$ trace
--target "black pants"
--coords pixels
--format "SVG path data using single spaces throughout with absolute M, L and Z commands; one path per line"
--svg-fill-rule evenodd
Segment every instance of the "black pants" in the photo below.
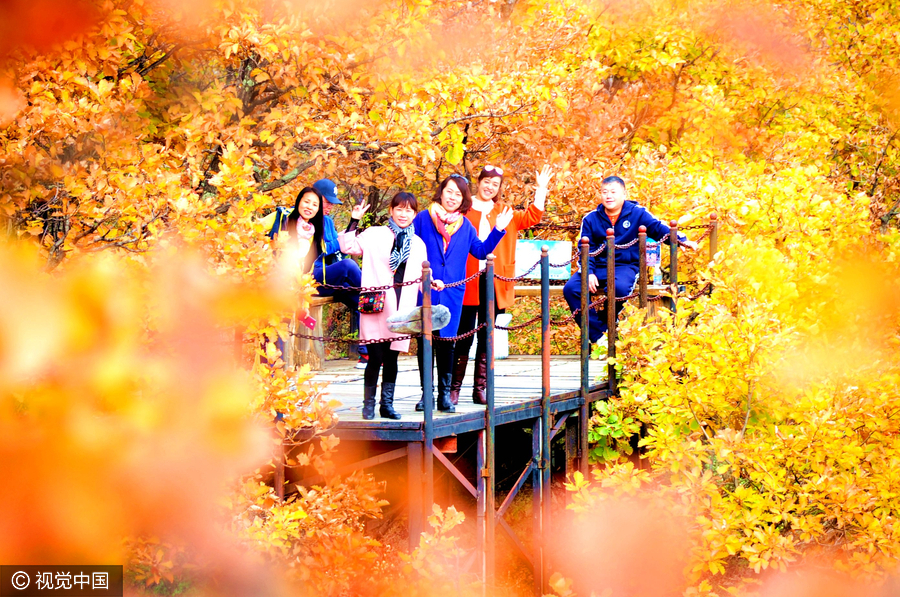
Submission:
M 476 326 L 487 321 L 487 292 L 485 276 L 479 276 L 479 305 L 463 305 L 458 333 L 460 335 L 475 329 Z M 469 354 L 474 337 L 472 336 L 457 341 L 454 356 L 454 362 L 460 356 Z M 478 339 L 477 354 L 486 353 L 487 329 L 482 329 L 477 334 Z M 505 313 L 505 309 L 498 309 L 495 292 L 494 304 L 495 308 L 495 315 Z
M 314 265 L 313 274 L 316 281 L 320 283 L 326 283 L 337 286 L 344 286 L 348 289 L 335 289 L 319 287 L 317 291 L 318 296 L 333 297 L 335 302 L 339 302 L 346 305 L 351 314 L 353 331 L 359 330 L 359 314 L 358 307 L 359 291 L 351 288 L 359 288 L 361 284 L 361 271 L 357 263 L 351 259 L 344 259 L 323 267 L 322 263 L 318 262 Z M 367 354 L 367 345 L 358 345 L 358 354 Z
M 434 381 L 441 383 L 442 376 L 445 380 L 452 374 L 454 347 L 455 342 L 442 341 L 435 339 L 432 343 L 434 360 L 437 365 L 438 378 L 433 378 L 433 386 L 435 389 L 438 385 Z M 417 342 L 417 356 L 420 378 L 420 384 L 424 390 L 424 340 L 421 336 Z M 441 329 L 433 334 L 435 338 L 440 336 Z M 433 364 L 429 363 L 428 367 L 433 367 Z
M 398 363 L 399 351 L 392 350 L 390 340 L 385 342 L 373 343 L 367 345 L 368 349 L 368 360 L 364 374 L 364 382 L 365 386 L 376 386 L 378 381 L 379 372 L 383 365 L 383 371 L 382 384 L 389 383 L 396 383 L 398 371 Z

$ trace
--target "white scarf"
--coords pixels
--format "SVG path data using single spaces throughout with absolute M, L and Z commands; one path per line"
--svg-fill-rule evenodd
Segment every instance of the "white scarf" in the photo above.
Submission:
M 477 196 L 472 198 L 472 209 L 481 213 L 481 217 L 479 221 L 478 230 L 478 236 L 481 241 L 485 241 L 490 233 L 492 228 L 488 219 L 488 214 L 491 212 L 495 205 L 492 200 L 485 201 L 481 200 Z
M 483 201 L 476 196 L 472 198 L 472 209 L 482 214 L 477 229 L 478 238 L 483 242 L 487 239 L 491 231 L 492 227 L 488 219 L 488 215 L 496 204 L 491 200 Z M 486 264 L 486 260 L 479 260 L 479 269 L 483 269 Z

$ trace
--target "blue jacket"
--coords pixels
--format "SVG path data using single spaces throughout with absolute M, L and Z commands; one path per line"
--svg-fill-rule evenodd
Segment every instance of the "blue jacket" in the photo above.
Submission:
M 324 224 L 323 239 L 325 246 L 324 256 L 334 255 L 333 261 L 341 260 L 345 257 L 341 252 L 335 224 L 331 216 L 324 215 L 323 220 Z
M 637 203 L 633 201 L 626 201 L 614 227 L 607 215 L 602 204 L 583 218 L 579 239 L 586 236 L 590 242 L 590 251 L 593 252 L 606 242 L 606 230 L 613 227 L 615 235 L 615 244 L 620 245 L 627 244 L 638 237 L 639 226 L 646 226 L 648 239 L 667 242 L 670 228 Z M 615 264 L 617 268 L 628 267 L 636 270 L 639 266 L 640 254 L 639 245 L 637 243 L 626 249 L 615 249 Z M 600 279 L 606 279 L 607 252 L 605 248 L 600 254 L 590 258 L 590 271 Z M 679 233 L 678 238 L 684 242 L 687 238 Z
M 419 211 L 413 222 L 415 233 L 425 242 L 427 255 L 432 271 L 432 278 L 448 283 L 460 281 L 466 277 L 466 264 L 469 253 L 478 260 L 486 259 L 487 255 L 493 251 L 506 232 L 493 229 L 483 244 L 478 237 L 476 229 L 464 216 L 460 228 L 452 235 L 446 253 L 443 249 L 443 239 L 434 224 L 428 211 Z M 450 310 L 451 316 L 449 324 L 441 330 L 441 336 L 453 336 L 457 333 L 466 285 L 460 285 L 438 292 L 432 290 L 432 303 L 444 305 Z M 422 305 L 422 296 L 420 291 L 417 305 Z
M 325 245 L 323 253 L 317 259 L 315 263 L 315 267 L 320 267 L 324 260 L 328 258 L 327 264 L 342 260 L 345 256 L 340 250 L 338 236 L 333 219 L 329 216 L 325 215 L 323 218 L 323 241 Z M 285 230 L 290 212 L 290 208 L 280 207 L 276 207 L 276 213 L 273 225 L 267 235 L 269 238 L 273 238 L 278 233 Z

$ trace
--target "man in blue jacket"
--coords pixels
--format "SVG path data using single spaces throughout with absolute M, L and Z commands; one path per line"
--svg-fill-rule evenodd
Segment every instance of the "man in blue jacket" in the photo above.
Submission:
M 312 185 L 325 199 L 323 206 L 323 240 L 325 244 L 325 252 L 314 265 L 314 278 L 321 283 L 326 282 L 331 285 L 339 285 L 359 287 L 361 283 L 361 272 L 356 262 L 349 258 L 340 251 L 338 236 L 333 218 L 329 215 L 335 205 L 341 205 L 342 201 L 338 198 L 336 183 L 329 179 L 320 179 Z M 353 314 L 353 330 L 358 330 L 359 323 L 358 302 L 358 291 L 351 292 L 320 288 L 318 293 L 322 296 L 334 296 L 337 301 L 346 304 Z M 356 368 L 365 368 L 368 358 L 366 345 L 358 345 L 359 359 Z
M 338 261 L 343 259 L 346 256 L 340 252 L 338 237 L 335 224 L 330 214 L 336 204 L 341 206 L 342 202 L 337 196 L 337 190 L 336 183 L 329 179 L 320 179 L 313 184 L 313 187 L 322 195 L 325 200 L 323 206 L 324 222 L 323 239 L 326 247 L 325 254 L 330 255 L 333 260 Z
M 609 176 L 602 181 L 601 192 L 601 204 L 583 218 L 579 239 L 587 237 L 590 243 L 590 253 L 596 252 L 606 241 L 606 231 L 610 228 L 614 229 L 616 245 L 625 245 L 637 238 L 640 226 L 645 226 L 649 239 L 667 241 L 670 231 L 667 226 L 634 201 L 628 201 L 624 180 L 616 176 Z M 615 297 L 623 297 L 631 294 L 637 280 L 640 256 L 639 247 L 636 243 L 627 249 L 617 249 L 615 256 Z M 607 290 L 607 254 L 605 249 L 589 259 L 588 284 L 590 295 Z M 607 330 L 607 313 L 605 303 L 600 310 L 589 309 L 589 335 L 591 343 L 597 342 Z M 581 271 L 573 274 L 564 287 L 563 293 L 572 313 L 581 306 Z M 679 239 L 692 249 L 696 249 L 697 245 L 679 233 Z M 624 306 L 624 302 L 616 302 L 616 316 Z M 581 318 L 580 312 L 575 318 L 580 326 Z

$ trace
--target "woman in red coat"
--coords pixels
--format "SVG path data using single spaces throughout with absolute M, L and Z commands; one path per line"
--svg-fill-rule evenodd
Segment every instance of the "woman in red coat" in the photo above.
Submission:
M 515 253 L 518 231 L 530 228 L 541 221 L 548 190 L 548 185 L 552 174 L 549 166 L 545 165 L 536 176 L 537 186 L 533 204 L 526 209 L 515 211 L 512 222 L 506 228 L 507 233 L 495 248 L 494 273 L 506 277 L 513 277 L 515 270 Z M 481 171 L 472 205 L 466 216 L 478 232 L 479 238 L 486 238 L 495 223 L 498 214 L 506 205 L 502 200 L 503 169 L 488 164 Z M 486 277 L 482 275 L 466 284 L 458 335 L 470 331 L 487 319 Z M 473 402 L 486 405 L 486 330 L 478 332 L 473 390 Z M 450 391 L 450 401 L 457 405 L 473 338 L 471 337 L 456 342 L 455 363 Z M 495 314 L 503 313 L 514 303 L 514 282 L 506 282 L 495 278 Z M 468 277 L 484 267 L 484 262 L 470 256 L 467 262 L 466 275 Z

